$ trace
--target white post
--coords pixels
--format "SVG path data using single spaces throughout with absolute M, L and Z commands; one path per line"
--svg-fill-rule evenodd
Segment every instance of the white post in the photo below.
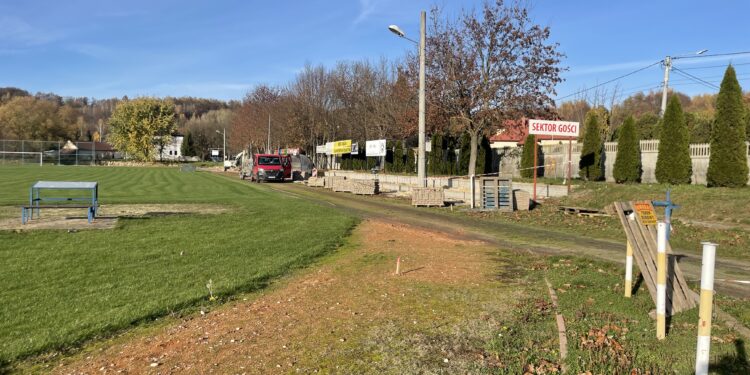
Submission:
M 40 153 L 39 156 L 40 157 L 39 164 L 41 166 L 43 166 L 43 153 Z
M 471 205 L 471 209 L 474 209 L 475 207 L 475 176 L 473 173 L 470 177 L 470 183 Z
M 698 333 L 696 359 L 695 371 L 696 375 L 701 375 L 708 374 L 712 313 L 714 274 L 716 244 L 709 242 L 702 242 L 703 248 L 700 299 Z
M 630 298 L 632 293 L 632 280 L 633 258 L 633 249 L 630 241 L 627 241 L 626 252 L 626 263 L 625 282 L 625 286 L 624 295 L 626 298 Z
M 657 304 L 656 308 L 657 322 L 657 339 L 662 340 L 665 338 L 666 332 L 666 223 L 659 221 L 657 228 Z

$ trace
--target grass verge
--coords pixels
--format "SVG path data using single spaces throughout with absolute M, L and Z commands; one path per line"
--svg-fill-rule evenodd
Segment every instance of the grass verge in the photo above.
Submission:
M 262 288 L 272 279 L 302 266 L 339 245 L 355 223 L 355 219 L 327 208 L 209 173 L 184 173 L 175 168 L 37 167 L 0 167 L 0 205 L 23 204 L 31 184 L 37 180 L 72 180 L 99 181 L 101 203 L 203 203 L 232 206 L 227 213 L 214 215 L 196 214 L 122 219 L 115 230 L 87 230 L 70 233 L 64 230 L 0 231 L 0 263 L 4 264 L 0 278 L 0 317 L 0 364 L 7 364 L 18 359 L 47 351 L 71 349 L 90 339 L 106 336 L 125 328 L 207 302 L 210 293 L 206 285 L 210 282 L 212 293 L 220 299 L 226 299 L 237 293 Z

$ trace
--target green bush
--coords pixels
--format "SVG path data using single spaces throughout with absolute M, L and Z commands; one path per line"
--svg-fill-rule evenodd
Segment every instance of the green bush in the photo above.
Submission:
M 602 171 L 601 161 L 602 141 L 600 127 L 597 114 L 592 111 L 586 114 L 584 140 L 579 163 L 579 174 L 583 179 L 594 181 L 601 180 L 603 176 Z
M 538 171 L 538 169 L 534 169 L 534 148 L 536 144 L 535 135 L 532 134 L 527 136 L 523 148 L 522 156 L 521 161 L 521 169 L 520 173 L 522 177 L 527 178 L 532 178 L 535 170 Z
M 397 141 L 395 144 L 393 159 L 393 167 L 392 172 L 399 173 L 404 172 L 404 162 L 403 158 L 404 156 L 403 149 L 401 141 Z
M 742 90 L 737 80 L 734 68 L 730 65 L 726 70 L 716 102 L 716 113 L 711 135 L 711 151 L 707 177 L 708 186 L 739 187 L 746 186 L 748 179 L 747 154 L 745 120 L 745 109 L 743 103 Z
M 477 155 L 476 173 L 481 174 L 492 173 L 492 151 L 489 140 L 486 136 L 482 136 L 482 137 L 478 146 L 479 148 Z
M 464 132 L 460 138 L 460 151 L 459 156 L 458 169 L 457 173 L 461 175 L 467 175 L 469 172 L 469 165 L 471 148 L 470 145 L 470 136 L 468 132 Z M 477 169 L 477 173 L 481 173 L 478 167 Z
M 433 134 L 431 138 L 431 149 L 427 156 L 428 160 L 427 171 L 430 175 L 435 175 L 440 174 L 440 170 L 442 161 L 442 144 L 443 142 L 441 134 Z
M 635 121 L 631 115 L 625 121 L 623 126 L 619 129 L 618 148 L 614 165 L 613 173 L 615 181 L 619 183 L 636 182 L 640 182 L 641 170 L 641 163 L 640 146 L 635 127 Z
M 677 95 L 673 95 L 669 101 L 662 121 L 658 157 L 655 172 L 656 178 L 659 183 L 674 184 L 686 184 L 690 183 L 692 171 L 692 165 L 690 157 L 689 141 L 689 137 L 681 104 Z

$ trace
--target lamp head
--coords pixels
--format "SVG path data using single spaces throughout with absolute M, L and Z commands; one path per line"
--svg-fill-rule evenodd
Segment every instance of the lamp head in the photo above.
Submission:
M 399 36 L 400 37 L 405 37 L 405 33 L 396 25 L 389 25 L 388 28 L 391 32 Z

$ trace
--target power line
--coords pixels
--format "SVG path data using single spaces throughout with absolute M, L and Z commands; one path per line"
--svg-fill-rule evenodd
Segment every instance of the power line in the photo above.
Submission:
M 701 82 L 708 86 L 708 87 L 716 89 L 720 89 L 719 88 L 718 86 L 714 84 L 697 77 L 687 72 L 682 71 L 682 70 L 675 67 L 671 68 L 677 73 L 685 77 L 690 78 L 699 82 Z
M 720 68 L 724 68 L 728 67 L 729 63 L 727 64 L 720 65 L 704 66 L 698 67 L 694 67 L 680 68 L 683 70 L 698 70 L 703 69 Z M 730 65 L 735 66 L 750 65 L 750 61 L 746 63 L 733 63 Z
M 710 54 L 694 55 L 684 56 L 672 57 L 672 59 L 685 59 L 704 58 L 709 57 L 730 56 L 748 54 L 750 54 L 750 51 L 742 51 L 740 52 L 726 53 L 714 54 Z
M 664 60 L 660 60 L 644 67 L 631 72 L 612 79 L 608 81 L 596 85 L 576 92 L 565 96 L 556 98 L 556 100 L 560 100 L 586 92 L 591 90 L 608 84 L 624 78 L 632 75 L 652 67 L 661 63 Z

